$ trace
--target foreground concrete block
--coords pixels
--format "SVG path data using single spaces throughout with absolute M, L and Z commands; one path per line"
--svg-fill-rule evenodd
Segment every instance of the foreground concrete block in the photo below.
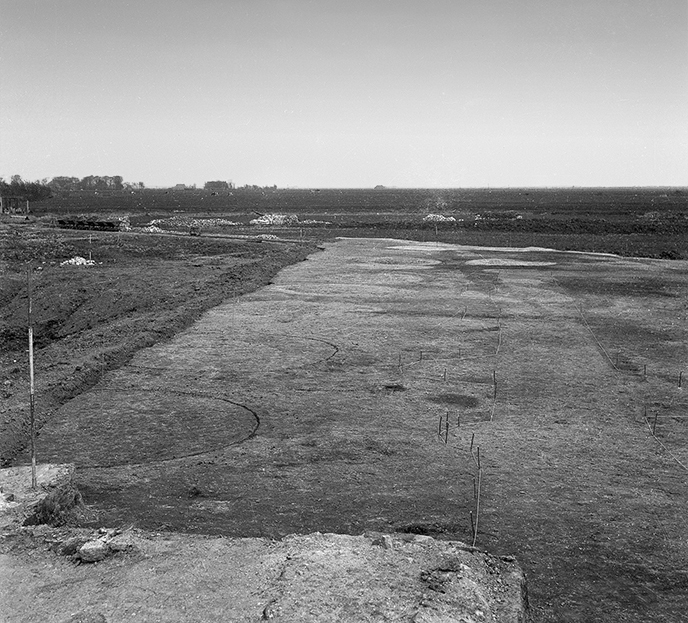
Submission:
M 526 623 L 529 617 L 525 578 L 515 559 L 494 557 L 460 542 L 438 541 L 426 536 L 375 533 L 361 536 L 316 533 L 289 536 L 280 541 L 256 538 L 229 538 L 129 530 L 119 534 L 101 528 L 96 534 L 76 531 L 92 545 L 74 555 L 100 561 L 96 564 L 74 565 L 71 559 L 46 551 L 43 561 L 35 555 L 0 555 L 0 579 L 6 591 L 0 607 L 0 619 L 9 623 L 29 621 L 67 621 L 76 613 L 97 612 L 110 621 L 139 620 L 160 623 L 177 623 L 205 621 L 252 622 L 263 620 L 291 622 L 362 622 L 405 621 L 420 623 Z M 56 541 L 63 539 L 62 547 L 76 548 L 74 531 L 43 527 L 18 529 L 52 545 L 52 551 L 61 551 Z

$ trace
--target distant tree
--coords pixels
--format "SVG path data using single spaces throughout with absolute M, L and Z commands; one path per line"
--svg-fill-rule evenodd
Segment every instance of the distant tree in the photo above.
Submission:
M 49 181 L 47 185 L 56 192 L 73 191 L 77 191 L 81 189 L 81 183 L 79 178 L 63 176 L 57 176 L 59 177 L 54 177 Z
M 204 190 L 211 191 L 222 191 L 229 190 L 230 188 L 229 184 L 225 181 L 207 181 L 204 186 Z
M 88 176 L 81 179 L 79 186 L 81 190 L 89 190 L 102 191 L 113 190 L 115 191 L 124 189 L 124 185 L 122 176 Z
M 20 175 L 13 175 L 9 184 L 0 180 L 0 193 L 5 195 L 22 197 L 30 201 L 38 201 L 51 197 L 52 191 L 50 187 L 38 181 L 23 181 Z

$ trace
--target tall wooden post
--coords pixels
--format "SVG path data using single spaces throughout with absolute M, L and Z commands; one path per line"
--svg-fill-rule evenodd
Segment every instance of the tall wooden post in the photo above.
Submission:
M 30 389 L 29 393 L 30 403 L 30 431 L 31 453 L 31 485 L 33 489 L 37 489 L 36 462 L 35 433 L 34 382 L 33 337 L 32 314 L 32 303 L 31 282 L 32 264 L 29 262 L 27 273 L 28 307 L 28 331 L 29 353 L 29 367 Z

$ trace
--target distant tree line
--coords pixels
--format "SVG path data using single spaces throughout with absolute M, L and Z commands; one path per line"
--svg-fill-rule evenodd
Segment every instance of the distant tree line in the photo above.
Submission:
M 47 184 L 52 190 L 57 192 L 72 191 L 112 191 L 141 189 L 145 188 L 144 182 L 124 182 L 122 176 L 95 176 L 91 175 L 83 178 L 61 176 L 52 178 Z
M 18 175 L 12 175 L 10 182 L 6 182 L 3 178 L 0 178 L 0 193 L 4 196 L 14 196 L 21 197 L 30 201 L 39 201 L 47 198 L 51 196 L 52 192 L 51 188 L 46 184 L 46 180 L 36 181 L 25 181 Z
M 217 180 L 219 181 L 207 181 L 204 186 L 204 190 L 215 191 L 227 191 L 234 188 L 234 184 L 231 182 L 223 181 Z

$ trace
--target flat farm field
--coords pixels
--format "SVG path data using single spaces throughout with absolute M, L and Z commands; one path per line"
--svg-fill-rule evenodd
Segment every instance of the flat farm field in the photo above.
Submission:
M 123 193 L 74 193 L 58 196 L 35 205 L 34 214 L 43 221 L 81 214 L 130 216 L 133 225 L 146 225 L 152 222 L 164 230 L 187 230 L 191 221 L 204 233 L 250 235 L 258 233 L 317 239 L 332 239 L 338 236 L 370 236 L 492 246 L 528 246 L 616 253 L 621 255 L 677 259 L 688 259 L 688 188 L 567 189 L 366 189 L 242 189 L 223 192 L 147 190 Z M 251 220 L 271 213 L 296 217 L 285 228 L 278 225 L 249 225 Z
M 3 288 L 3 332 L 11 358 L 3 362 L 3 383 L 13 410 L 5 412 L 6 430 L 24 430 L 26 385 L 21 316 L 26 303 L 24 261 L 34 259 L 39 348 L 40 461 L 73 462 L 88 506 L 82 525 L 133 525 L 145 529 L 278 538 L 288 533 L 398 531 L 469 541 L 494 553 L 515 555 L 527 573 L 535 621 L 681 621 L 688 606 L 686 521 L 688 450 L 685 377 L 688 372 L 688 261 L 657 258 L 669 252 L 683 258 L 686 244 L 656 229 L 684 227 L 685 195 L 671 190 L 645 190 L 642 201 L 623 191 L 626 204 L 594 215 L 594 192 L 578 212 L 559 201 L 558 214 L 528 212 L 513 190 L 499 206 L 485 203 L 472 212 L 434 191 L 418 191 L 403 212 L 361 205 L 378 191 L 352 191 L 349 209 L 287 205 L 285 199 L 255 205 L 223 211 L 130 211 L 132 231 L 116 233 L 52 229 L 48 212 L 27 223 L 6 223 L 3 232 L 11 250 L 2 257 L 13 289 Z M 505 247 L 533 246 L 548 235 L 549 245 L 610 252 L 610 241 L 645 244 L 648 258 L 610 256 Z M 250 225 L 248 220 L 275 213 L 299 216 L 290 226 Z M 3 451 L 9 464 L 28 460 L 18 434 Z M 602 232 L 610 221 L 641 232 L 600 234 L 587 232 L 596 219 Z M 64 259 L 90 253 L 100 264 L 91 267 L 59 266 Z M 539 221 L 557 231 L 516 231 L 522 221 Z M 302 197 L 336 197 L 335 191 L 290 191 Z M 200 236 L 174 235 L 196 225 L 201 220 Z M 455 217 L 449 222 L 423 220 L 429 213 Z M 128 345 L 119 358 L 106 353 L 119 343 Z M 499 215 L 498 226 L 483 217 L 490 209 Z M 155 220 L 162 234 L 139 229 Z M 332 225 L 345 212 L 358 218 Z M 343 231 L 358 238 L 333 241 Z

